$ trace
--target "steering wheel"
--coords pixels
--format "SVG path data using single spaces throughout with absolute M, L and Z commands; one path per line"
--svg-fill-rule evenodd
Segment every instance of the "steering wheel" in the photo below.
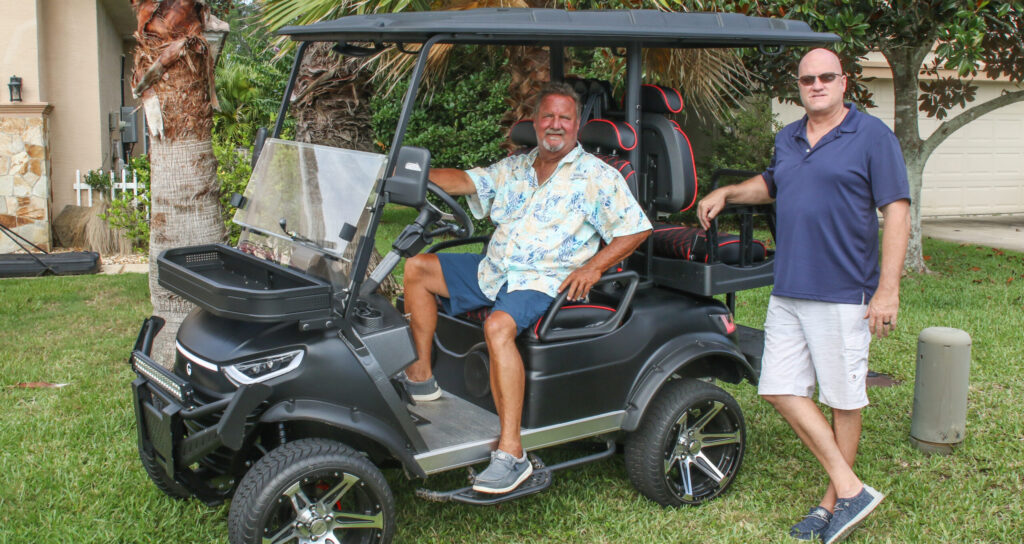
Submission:
M 465 210 L 454 198 L 432 182 L 427 182 L 427 190 L 436 196 L 453 212 L 449 215 L 443 212 L 428 200 L 426 204 L 438 214 L 439 218 L 431 224 L 439 227 L 427 233 L 430 238 L 450 232 L 457 238 L 466 238 L 472 236 L 474 230 L 473 221 Z M 455 220 L 450 222 L 449 217 Z

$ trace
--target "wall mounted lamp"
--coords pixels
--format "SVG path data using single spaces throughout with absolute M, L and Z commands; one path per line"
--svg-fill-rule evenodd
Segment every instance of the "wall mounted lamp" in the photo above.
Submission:
M 16 76 L 12 76 L 8 85 L 10 94 L 10 100 L 13 104 L 13 102 L 22 102 L 22 78 Z

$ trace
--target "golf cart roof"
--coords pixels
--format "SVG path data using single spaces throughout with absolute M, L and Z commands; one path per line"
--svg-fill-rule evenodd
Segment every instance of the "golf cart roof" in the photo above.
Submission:
M 694 48 L 705 47 L 735 47 L 821 44 L 839 40 L 835 34 L 814 32 L 802 21 L 753 17 L 735 13 L 671 13 L 654 10 L 572 11 L 552 9 L 500 8 L 484 8 L 458 11 L 431 11 L 349 16 L 304 26 L 288 26 L 277 32 L 298 41 L 322 41 L 396 43 L 421 43 L 438 34 L 451 35 L 441 42 L 455 43 L 544 45 L 558 42 L 565 46 L 623 46 L 630 42 L 638 42 L 644 47 Z

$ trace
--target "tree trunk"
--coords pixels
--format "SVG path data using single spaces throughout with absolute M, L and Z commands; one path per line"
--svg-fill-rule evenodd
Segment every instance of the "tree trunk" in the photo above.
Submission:
M 506 103 L 510 109 L 504 114 L 501 120 L 502 125 L 509 129 L 515 123 L 524 119 L 531 118 L 534 112 L 534 103 L 533 98 L 550 79 L 550 54 L 547 49 L 539 47 L 518 46 L 507 48 L 508 61 L 504 68 L 511 76 Z M 506 139 L 502 146 L 510 152 L 516 147 L 510 140 Z
M 157 285 L 157 256 L 165 249 L 223 241 L 224 227 L 220 213 L 218 180 L 216 176 L 217 163 L 213 153 L 211 136 L 212 112 L 216 99 L 213 89 L 213 60 L 209 44 L 203 34 L 210 8 L 204 3 L 193 0 L 131 0 L 138 26 L 134 35 L 138 43 L 135 55 L 135 71 L 132 78 L 133 94 L 142 99 L 151 136 L 150 294 L 154 315 L 162 317 L 167 323 L 154 340 L 153 356 L 157 362 L 167 367 L 173 366 L 175 354 L 174 345 L 178 327 L 191 308 L 191 304 Z
M 922 152 L 924 141 L 920 136 L 919 127 L 919 116 L 917 108 L 918 86 L 918 71 L 928 49 L 905 47 L 883 51 L 893 71 L 894 105 L 894 120 L 893 131 L 900 144 L 907 169 L 911 198 L 911 232 L 904 265 L 904 271 L 917 273 L 928 271 L 923 257 L 921 229 L 921 208 L 920 201 L 923 179 L 923 170 L 928 158 L 927 154 Z
M 154 313 L 167 321 L 165 327 L 156 337 L 153 350 L 154 360 L 167 367 L 172 367 L 175 355 L 175 341 L 178 327 L 193 307 L 191 303 L 159 286 L 157 282 L 156 257 L 164 250 L 179 247 L 222 242 L 224 238 L 224 228 L 219 200 L 220 185 L 216 175 L 217 167 L 211 140 L 193 140 L 172 142 L 154 139 L 151 146 L 151 220 L 149 284 Z
M 922 191 L 923 179 L 923 171 L 928 157 L 920 157 L 907 161 L 907 170 L 912 204 L 910 208 L 911 222 L 910 236 L 904 266 L 906 272 L 922 273 L 929 271 L 923 258 L 923 240 L 922 236 L 920 200 Z

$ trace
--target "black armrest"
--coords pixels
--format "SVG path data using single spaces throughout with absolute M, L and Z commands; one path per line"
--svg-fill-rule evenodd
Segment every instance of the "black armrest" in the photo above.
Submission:
M 556 298 L 543 318 L 537 332 L 538 339 L 542 341 L 555 340 L 576 339 L 602 335 L 612 331 L 620 325 L 633 298 L 639 281 L 639 275 L 634 271 L 624 271 L 604 275 L 595 283 L 594 287 L 607 283 L 621 281 L 626 282 L 626 289 L 617 306 L 614 315 L 607 321 L 597 326 L 573 329 L 549 330 L 559 309 L 565 304 L 568 293 L 568 289 L 561 292 Z

